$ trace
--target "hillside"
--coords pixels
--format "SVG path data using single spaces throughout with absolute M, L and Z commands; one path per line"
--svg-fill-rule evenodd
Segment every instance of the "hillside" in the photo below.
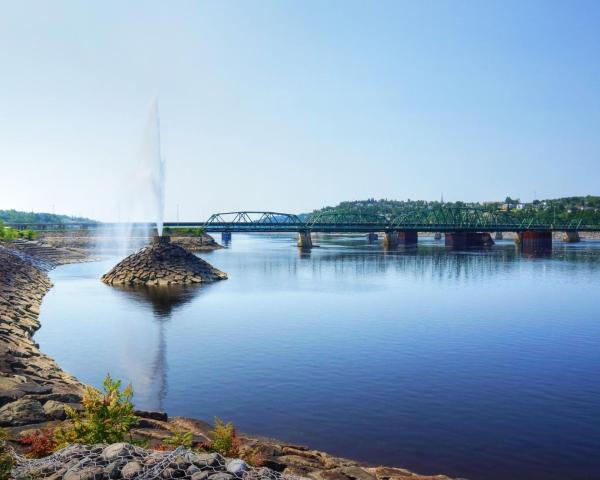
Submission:
M 510 212 L 515 218 L 533 217 L 538 221 L 548 223 L 569 221 L 573 220 L 585 223 L 600 223 L 600 196 L 589 196 L 568 197 L 555 199 L 537 200 L 531 203 L 522 203 L 517 199 L 512 199 L 508 196 L 504 201 L 488 202 L 473 202 L 469 203 L 416 200 L 405 200 L 373 199 L 350 201 L 345 201 L 335 206 L 328 206 L 304 215 L 309 216 L 324 212 L 345 212 L 393 216 L 411 210 L 431 210 L 443 207 L 462 207 L 477 208 L 489 211 L 501 210 Z
M 71 216 L 47 213 L 27 212 L 12 209 L 8 210 L 0 210 L 0 220 L 9 223 L 25 223 L 52 222 L 57 223 L 80 222 L 86 222 L 93 223 L 96 221 L 83 217 L 75 217 Z

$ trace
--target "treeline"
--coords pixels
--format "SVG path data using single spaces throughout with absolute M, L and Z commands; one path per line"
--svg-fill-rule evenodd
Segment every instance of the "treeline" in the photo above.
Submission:
M 444 207 L 462 207 L 475 208 L 491 212 L 496 211 L 507 212 L 516 219 L 532 218 L 536 221 L 542 223 L 557 223 L 573 221 L 580 221 L 584 224 L 600 223 L 600 196 L 589 196 L 585 196 L 540 200 L 536 200 L 530 203 L 521 203 L 519 199 L 513 199 L 508 197 L 502 201 L 492 202 L 451 202 L 416 200 L 409 200 L 371 199 L 352 201 L 345 201 L 335 206 L 328 206 L 304 215 L 308 216 L 323 212 L 340 212 L 381 215 L 392 217 L 407 211 L 432 210 Z
M 77 217 L 47 213 L 42 213 L 18 211 L 13 209 L 8 210 L 0 210 L 0 219 L 6 223 L 55 223 L 84 222 L 88 222 L 92 223 L 95 221 L 82 217 Z

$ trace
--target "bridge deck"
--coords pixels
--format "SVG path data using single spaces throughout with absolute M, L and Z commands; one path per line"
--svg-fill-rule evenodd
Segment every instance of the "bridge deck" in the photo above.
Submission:
M 305 222 L 291 223 L 265 223 L 215 222 L 211 223 L 203 222 L 165 222 L 163 226 L 171 228 L 202 228 L 208 233 L 223 232 L 244 233 L 293 233 L 308 231 L 318 233 L 361 233 L 399 231 L 443 233 L 448 232 L 512 232 L 535 231 L 582 232 L 600 232 L 600 225 L 560 224 L 555 225 L 551 224 L 441 224 L 434 223 L 428 224 L 376 223 L 309 223 Z M 22 229 L 45 230 L 83 229 L 118 228 L 125 224 L 117 223 L 74 223 L 5 223 L 6 226 Z M 148 223 L 133 223 L 134 227 L 153 228 L 156 224 Z

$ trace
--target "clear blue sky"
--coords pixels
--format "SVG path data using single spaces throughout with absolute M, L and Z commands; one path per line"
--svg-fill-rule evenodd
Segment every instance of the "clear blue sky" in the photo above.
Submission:
M 510 195 L 530 199 L 600 192 L 600 1 L 283 1 L 105 1 L 95 2 L 73 1 L 5 1 L 0 5 L 0 207 L 82 214 L 104 219 L 116 218 L 116 193 L 135 164 L 148 103 L 159 92 L 167 162 L 166 217 L 173 220 L 179 203 L 181 219 L 201 219 L 216 210 L 259 209 L 300 212 L 345 200 L 373 197 L 431 199 L 490 200 Z

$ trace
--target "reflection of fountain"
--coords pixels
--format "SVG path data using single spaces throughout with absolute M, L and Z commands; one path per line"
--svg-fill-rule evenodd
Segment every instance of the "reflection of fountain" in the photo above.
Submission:
M 168 323 L 171 319 L 174 311 L 178 308 L 188 303 L 201 291 L 207 287 L 191 286 L 171 286 L 160 288 L 143 286 L 135 287 L 118 286 L 114 288 L 135 302 L 147 305 L 151 305 L 154 316 L 154 320 L 158 327 L 158 335 L 156 351 L 152 359 L 148 382 L 140 381 L 135 388 L 141 388 L 140 397 L 149 402 L 144 408 L 156 410 L 164 410 L 163 404 L 168 392 L 168 372 L 166 331 Z
M 165 327 L 166 319 L 159 317 L 157 320 L 159 324 L 159 335 L 158 346 L 155 359 L 153 363 L 152 376 L 158 380 L 157 398 L 158 410 L 164 411 L 163 403 L 168 391 L 168 378 L 167 374 L 168 368 L 166 353 L 167 347 L 165 336 Z

